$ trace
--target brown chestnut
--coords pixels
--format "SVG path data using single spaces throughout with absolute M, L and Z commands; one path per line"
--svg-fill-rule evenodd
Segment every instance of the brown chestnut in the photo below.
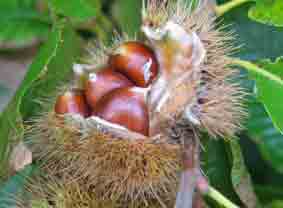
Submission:
M 145 99 L 145 89 L 136 87 L 128 87 L 124 88 L 120 88 L 112 91 L 106 95 L 98 102 L 96 107 L 94 110 L 93 115 L 97 116 L 105 120 L 115 124 L 118 124 L 138 133 L 148 136 L 149 132 L 149 119 L 148 110 Z
M 68 113 L 79 114 L 84 117 L 88 117 L 90 113 L 89 112 L 89 108 L 86 102 L 85 96 L 81 90 L 68 90 L 63 94 L 57 97 L 57 99 L 55 105 L 55 112 L 58 114 L 66 114 Z
M 133 42 L 128 42 L 124 43 L 115 49 L 114 53 L 110 56 L 109 63 L 112 68 L 120 72 L 126 76 L 138 86 L 141 87 L 148 87 L 156 77 L 158 73 L 158 62 L 153 50 L 144 44 L 139 42 L 135 42 L 131 41 Z
M 86 82 L 85 87 L 85 91 L 86 97 L 88 104 L 93 108 L 91 109 L 95 109 L 96 104 L 101 97 L 113 90 L 118 88 L 125 87 L 133 86 L 133 83 L 129 80 L 123 75 L 118 72 L 114 71 L 107 67 L 102 69 L 99 72 L 90 74 L 88 79 Z

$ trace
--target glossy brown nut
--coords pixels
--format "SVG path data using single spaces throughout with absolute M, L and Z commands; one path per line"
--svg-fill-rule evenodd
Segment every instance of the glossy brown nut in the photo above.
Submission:
M 109 62 L 110 66 L 114 69 L 117 70 L 126 76 L 138 86 L 141 87 L 148 87 L 156 77 L 158 73 L 158 62 L 156 57 L 153 51 L 147 46 L 142 43 L 138 42 L 126 42 L 119 46 L 110 57 Z
M 144 93 L 142 92 L 143 88 L 131 87 L 123 88 L 114 90 L 105 96 L 98 102 L 93 115 L 97 116 L 101 118 L 114 124 L 118 124 L 138 133 L 148 136 L 149 132 L 149 118 L 147 104 L 146 106 Z
M 96 104 L 102 96 L 103 96 L 113 90 L 118 88 L 125 87 L 133 86 L 133 83 L 129 80 L 123 75 L 118 72 L 114 71 L 109 68 L 105 68 L 100 71 L 96 73 L 90 74 L 88 80 L 86 81 L 85 90 L 86 97 L 88 104 L 92 107 L 90 108 L 95 109 Z
M 58 97 L 55 104 L 55 112 L 58 114 L 66 114 L 68 113 L 79 114 L 84 117 L 88 117 L 90 114 L 89 108 L 86 102 L 85 96 L 84 95 L 82 91 L 78 90 L 69 90 L 71 91 L 67 91 L 63 94 L 59 96 Z

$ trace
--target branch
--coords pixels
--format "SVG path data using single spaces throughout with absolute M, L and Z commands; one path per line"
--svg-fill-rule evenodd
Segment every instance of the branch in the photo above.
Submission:
M 221 16 L 225 14 L 227 12 L 234 8 L 239 6 L 247 2 L 251 2 L 255 0 L 232 0 L 228 2 L 221 5 L 215 7 L 215 11 L 217 15 L 217 16 Z
M 196 174 L 196 170 L 184 170 L 181 174 L 180 185 L 176 200 L 175 204 L 175 208 L 192 208 L 193 203 L 194 195 L 196 184 L 196 178 L 197 178 Z
M 199 139 L 193 129 L 192 128 L 192 132 L 186 132 L 190 134 L 186 135 L 183 135 L 183 158 L 182 156 L 183 164 L 183 170 L 181 174 L 179 189 L 176 200 L 175 204 L 175 208 L 192 208 L 193 204 L 194 197 L 195 191 L 197 184 L 198 179 L 201 174 L 200 167 L 199 153 L 200 149 Z

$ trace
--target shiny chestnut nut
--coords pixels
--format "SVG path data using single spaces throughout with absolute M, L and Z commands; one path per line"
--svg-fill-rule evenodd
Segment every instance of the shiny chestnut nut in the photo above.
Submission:
M 127 87 L 125 88 L 120 88 L 112 91 L 106 95 L 98 102 L 96 107 L 94 110 L 93 115 L 97 116 L 105 120 L 114 124 L 118 124 L 128 129 L 141 134 L 148 136 L 149 134 L 149 117 L 148 110 L 145 99 L 145 89 L 136 87 Z
M 85 87 L 85 91 L 87 102 L 91 107 L 93 109 L 95 109 L 96 104 L 102 96 L 103 96 L 113 90 L 119 88 L 124 87 L 128 87 L 133 86 L 133 83 L 129 80 L 123 75 L 118 72 L 114 71 L 107 67 L 102 69 L 99 72 L 90 74 L 89 77 L 86 82 Z
M 114 53 L 110 56 L 109 63 L 112 68 L 120 72 L 126 76 L 138 86 L 141 87 L 148 87 L 156 77 L 158 73 L 158 62 L 156 57 L 152 49 L 142 43 L 138 42 L 126 42 L 121 45 L 115 49 Z
M 68 114 L 66 113 L 78 114 L 84 117 L 88 117 L 90 114 L 89 108 L 86 102 L 86 99 L 84 93 L 80 90 L 68 90 L 63 94 L 59 96 L 58 95 L 55 105 L 55 113 L 58 114 Z

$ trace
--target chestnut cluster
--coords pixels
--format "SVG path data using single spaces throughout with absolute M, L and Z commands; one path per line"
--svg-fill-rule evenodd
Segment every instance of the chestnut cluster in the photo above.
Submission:
M 85 81 L 83 90 L 70 90 L 66 92 L 58 97 L 55 106 L 55 110 L 56 114 L 64 114 L 68 113 L 79 114 L 86 118 L 90 116 L 96 116 L 114 124 L 120 125 L 128 129 L 142 134 L 148 137 L 149 133 L 149 115 L 147 103 L 147 94 L 151 84 L 156 78 L 158 74 L 158 62 L 153 50 L 144 44 L 139 42 L 132 41 L 126 42 L 117 47 L 109 57 L 108 63 L 104 66 L 96 73 L 90 73 Z

